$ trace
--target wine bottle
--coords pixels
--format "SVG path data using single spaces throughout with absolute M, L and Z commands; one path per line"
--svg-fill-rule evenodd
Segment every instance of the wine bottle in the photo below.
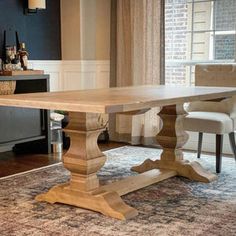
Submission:
M 4 30 L 4 37 L 3 42 L 2 57 L 2 61 L 5 65 L 6 63 L 6 30 Z
M 17 53 L 20 49 L 20 44 L 19 40 L 18 33 L 19 32 L 15 31 L 16 43 L 16 47 Z

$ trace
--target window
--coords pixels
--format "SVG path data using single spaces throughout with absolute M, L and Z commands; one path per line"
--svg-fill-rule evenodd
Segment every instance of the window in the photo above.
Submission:
M 219 63 L 226 62 L 234 62 L 236 57 L 235 49 L 236 45 L 236 0 L 166 0 L 165 5 L 165 11 L 166 61 L 166 84 L 185 84 L 189 85 L 194 84 L 194 65 L 203 62 Z

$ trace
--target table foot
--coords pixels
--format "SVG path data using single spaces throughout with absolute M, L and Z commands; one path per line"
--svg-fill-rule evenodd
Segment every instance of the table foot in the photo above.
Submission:
M 103 214 L 117 219 L 124 220 L 129 219 L 138 215 L 138 211 L 124 203 L 120 196 L 115 192 L 102 191 L 90 192 L 82 192 L 71 189 L 69 184 L 64 184 L 53 187 L 46 193 L 38 195 L 36 198 L 37 201 L 45 201 L 51 203 L 60 203 L 72 205 L 102 213 Z
M 201 166 L 200 163 L 196 162 L 197 161 L 191 162 L 187 162 L 185 161 L 177 163 L 177 168 L 176 170 L 179 176 L 181 176 L 197 181 L 207 183 L 211 182 L 217 179 L 217 176 L 209 171 L 208 171 Z
M 157 160 L 153 161 L 149 159 L 147 159 L 140 165 L 132 167 L 131 170 L 140 173 L 151 170 L 152 169 L 161 169 L 172 170 L 176 171 L 176 172 L 178 176 L 182 176 L 196 181 L 208 183 L 213 181 L 217 179 L 217 176 L 206 170 L 197 162 L 190 162 L 186 160 L 171 162 L 173 161 L 167 161 Z
M 142 164 L 135 166 L 132 167 L 131 170 L 132 171 L 139 173 L 143 173 L 150 170 L 155 169 L 157 169 L 156 162 L 157 161 L 153 161 L 149 159 L 145 160 Z

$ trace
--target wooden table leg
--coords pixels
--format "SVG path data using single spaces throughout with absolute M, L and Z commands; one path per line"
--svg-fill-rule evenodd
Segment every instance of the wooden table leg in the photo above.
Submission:
M 46 193 L 37 196 L 35 200 L 42 201 L 46 201 L 50 203 L 63 203 L 97 211 L 109 216 L 119 219 L 127 219 L 137 215 L 138 214 L 137 210 L 125 204 L 117 192 L 108 190 L 100 187 L 97 173 L 105 163 L 106 159 L 104 155 L 99 149 L 97 145 L 97 140 L 98 136 L 103 129 L 98 121 L 99 114 L 87 113 L 81 113 L 69 112 L 69 125 L 66 127 L 65 132 L 70 135 L 71 143 L 70 148 L 63 158 L 64 165 L 71 173 L 71 177 L 69 183 L 63 184 L 52 188 Z
M 193 180 L 204 182 L 210 182 L 216 179 L 216 175 L 213 174 L 207 171 L 197 162 L 190 162 L 183 159 L 183 153 L 181 149 L 188 139 L 188 134 L 184 131 L 183 126 L 182 120 L 186 113 L 183 108 L 183 104 L 179 105 L 175 105 L 167 106 L 163 107 L 159 114 L 163 122 L 163 127 L 157 136 L 158 143 L 162 146 L 163 150 L 161 156 L 161 160 L 157 160 L 153 161 L 148 159 L 138 166 L 132 167 L 132 170 L 141 173 L 153 169 L 160 169 L 173 170 L 177 172 L 177 175 L 186 177 Z

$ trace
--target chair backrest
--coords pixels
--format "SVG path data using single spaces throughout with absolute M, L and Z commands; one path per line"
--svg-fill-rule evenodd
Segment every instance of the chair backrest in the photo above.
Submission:
M 236 63 L 232 64 L 199 64 L 195 66 L 195 86 L 202 86 L 225 87 L 236 87 Z M 219 102 L 213 101 L 202 101 L 190 103 L 188 107 L 187 106 L 187 111 L 202 111 L 221 112 L 229 114 L 231 113 L 235 106 L 236 97 L 232 97 L 234 98 L 229 98 Z
M 232 64 L 199 64 L 195 66 L 195 85 L 198 86 L 205 86 L 226 87 L 236 87 L 236 63 Z

